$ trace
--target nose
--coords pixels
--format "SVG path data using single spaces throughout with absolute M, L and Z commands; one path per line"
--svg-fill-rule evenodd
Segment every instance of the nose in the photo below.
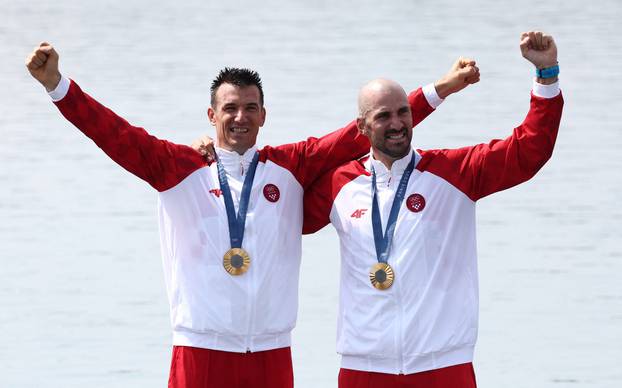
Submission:
M 236 112 L 234 119 L 235 122 L 243 122 L 245 118 L 245 113 L 243 109 L 238 109 Z
M 391 128 L 398 129 L 398 130 L 402 128 L 404 126 L 404 122 L 403 121 L 400 117 L 399 115 L 392 115 L 391 120 Z

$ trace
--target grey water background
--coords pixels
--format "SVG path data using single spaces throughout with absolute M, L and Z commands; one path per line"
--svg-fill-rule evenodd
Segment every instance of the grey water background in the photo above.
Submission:
M 146 127 L 153 135 L 186 144 L 202 133 L 214 134 L 205 117 L 210 79 L 225 65 L 246 66 L 258 69 L 264 81 L 268 119 L 260 135 L 260 144 L 279 144 L 325 133 L 355 118 L 357 89 L 367 80 L 380 76 L 396 79 L 408 89 L 437 80 L 460 54 L 477 59 L 482 82 L 452 97 L 415 130 L 414 143 L 419 148 L 455 147 L 507 136 L 527 112 L 533 68 L 519 55 L 519 32 L 538 28 L 553 34 L 558 44 L 565 109 L 554 156 L 536 177 L 524 185 L 481 200 L 478 211 L 481 311 L 479 340 L 474 361 L 479 387 L 622 387 L 622 268 L 620 192 L 622 188 L 621 125 L 622 2 L 616 1 L 368 1 L 187 1 L 183 2 L 38 0 L 25 2 L 1 0 L 0 5 L 0 367 L 0 387 L 166 387 L 171 349 L 168 309 L 161 267 L 156 217 L 156 196 L 151 188 L 116 165 L 60 116 L 41 87 L 31 78 L 23 65 L 24 58 L 41 39 L 54 43 L 60 53 L 62 72 L 78 81 L 84 89 L 131 122 Z M 296 387 L 335 387 L 339 363 L 335 350 L 338 272 L 338 241 L 331 227 L 304 239 L 298 325 L 292 337 Z

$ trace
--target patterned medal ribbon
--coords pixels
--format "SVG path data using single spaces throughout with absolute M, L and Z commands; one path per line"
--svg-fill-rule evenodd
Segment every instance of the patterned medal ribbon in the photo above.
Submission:
M 232 275 L 240 275 L 247 271 L 250 264 L 250 258 L 247 252 L 241 248 L 244 235 L 246 217 L 251 189 L 260 153 L 256 152 L 249 166 L 242 188 L 237 215 L 228 183 L 225 170 L 220 160 L 217 160 L 218 176 L 221 191 L 223 195 L 227 214 L 231 249 L 226 252 L 223 258 L 223 265 L 226 271 Z
M 372 176 L 372 223 L 378 263 L 371 267 L 369 275 L 372 285 L 376 288 L 382 290 L 388 289 L 393 284 L 394 276 L 393 270 L 388 263 L 388 259 L 391 247 L 398 214 L 405 195 L 409 179 L 414 169 L 415 157 L 414 153 L 402 176 L 393 201 L 387 223 L 386 231 L 383 234 L 377 195 L 376 174 L 373 165 L 370 160 Z

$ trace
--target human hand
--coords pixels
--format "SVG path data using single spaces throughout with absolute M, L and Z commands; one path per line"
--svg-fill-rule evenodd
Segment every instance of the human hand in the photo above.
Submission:
M 214 142 L 212 138 L 205 134 L 204 136 L 196 140 L 192 143 L 191 147 L 201 154 L 207 162 L 212 162 L 216 160 L 216 155 L 214 147 Z
M 531 31 L 529 32 L 523 32 L 521 35 L 520 48 L 522 56 L 532 63 L 539 69 L 550 67 L 557 65 L 557 48 L 552 36 L 551 36 L 539 31 Z
M 434 84 L 438 95 L 442 99 L 465 88 L 469 85 L 479 82 L 480 78 L 479 68 L 476 66 L 476 62 L 472 59 L 460 57 L 452 66 L 447 74 Z
M 43 85 L 48 92 L 53 91 L 57 86 L 60 81 L 61 77 L 58 66 L 59 56 L 51 44 L 45 42 L 41 42 L 26 59 L 25 64 L 31 75 Z

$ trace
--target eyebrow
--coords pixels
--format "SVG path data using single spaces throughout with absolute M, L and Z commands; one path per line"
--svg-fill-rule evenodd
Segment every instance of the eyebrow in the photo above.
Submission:
M 375 113 L 372 117 L 375 118 L 377 118 L 391 113 L 387 110 L 382 110 L 380 111 Z

